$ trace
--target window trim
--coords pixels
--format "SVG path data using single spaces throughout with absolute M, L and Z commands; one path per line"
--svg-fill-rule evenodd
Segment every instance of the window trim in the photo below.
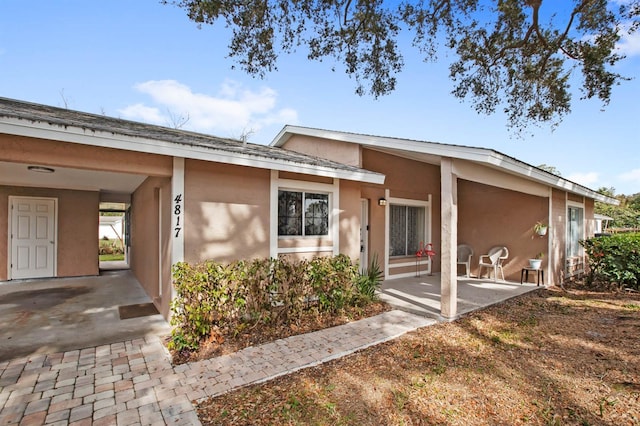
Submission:
M 393 206 L 400 207 L 404 207 L 406 212 L 408 207 L 423 208 L 424 210 L 424 221 L 423 225 L 424 229 L 424 236 L 419 240 L 426 244 L 430 242 L 426 240 L 428 235 L 427 224 L 427 219 L 428 211 L 426 206 L 411 205 L 405 204 L 400 204 L 391 202 L 389 205 L 389 214 L 391 214 L 391 210 Z M 407 251 L 407 254 L 397 255 L 393 255 L 389 254 L 389 259 L 393 260 L 410 257 L 414 257 L 415 256 Z M 406 214 L 405 215 L 405 250 L 407 250 L 408 240 Z M 389 249 L 391 246 L 391 230 L 389 227 Z M 389 226 L 391 226 L 391 217 L 390 219 Z
M 584 257 L 585 255 L 583 246 L 578 245 L 578 254 L 574 256 L 569 257 L 569 251 L 571 243 L 570 239 L 569 220 L 569 212 L 570 208 L 582 209 L 582 222 L 580 231 L 581 235 L 580 239 L 584 239 L 586 234 L 586 211 L 585 204 L 575 201 L 567 200 L 565 210 L 566 223 L 564 259 L 565 257 L 565 273 L 569 276 L 579 275 L 584 273 Z M 578 258 L 578 268 L 572 272 L 569 268 L 575 264 L 570 260 Z
M 278 203 L 279 201 L 279 192 L 293 192 L 302 194 L 302 210 L 301 227 L 302 235 L 280 235 L 278 230 L 278 239 L 289 239 L 294 238 L 299 239 L 322 238 L 331 238 L 332 194 L 331 192 L 311 190 L 304 190 L 282 187 L 278 187 Z M 307 235 L 305 233 L 305 216 L 306 210 L 304 206 L 306 199 L 304 194 L 312 194 L 327 195 L 327 234 Z M 278 214 L 275 219 L 279 222 L 280 215 L 278 205 Z
M 401 273 L 391 274 L 389 269 L 408 265 L 401 263 L 390 263 L 389 249 L 390 241 L 390 205 L 397 204 L 410 206 L 425 207 L 425 244 L 430 242 L 433 237 L 432 232 L 432 194 L 428 194 L 427 200 L 421 200 L 392 197 L 390 195 L 390 189 L 385 189 L 385 197 L 388 202 L 385 208 L 385 227 L 384 231 L 385 235 L 384 260 L 384 279 L 414 276 L 416 273 Z M 412 256 L 402 256 L 406 259 L 412 259 Z M 401 259 L 403 257 L 395 257 L 394 255 L 393 260 Z M 429 260 L 429 272 L 431 272 L 431 263 Z
M 325 253 L 331 251 L 333 255 L 339 254 L 340 246 L 339 218 L 340 208 L 340 179 L 334 178 L 332 183 L 323 183 L 280 178 L 278 170 L 271 170 L 270 183 L 270 194 L 269 247 L 270 257 L 277 258 L 280 254 L 291 253 Z M 278 236 L 278 190 L 286 190 L 325 193 L 329 195 L 329 234 L 324 236 Z M 296 247 L 288 248 L 279 246 L 279 242 L 286 239 L 295 241 L 318 240 L 318 245 L 306 247 Z M 320 245 L 322 239 L 330 240 L 330 245 Z

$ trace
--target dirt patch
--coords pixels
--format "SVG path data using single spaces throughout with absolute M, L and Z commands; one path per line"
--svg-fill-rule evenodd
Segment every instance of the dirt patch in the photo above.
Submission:
M 564 291 L 554 288 L 525 295 L 472 314 L 452 323 L 443 323 L 421 329 L 396 340 L 361 351 L 356 354 L 262 384 L 241 389 L 201 403 L 198 407 L 199 417 L 204 425 L 330 424 L 352 425 L 640 425 L 640 294 L 590 292 L 578 289 Z

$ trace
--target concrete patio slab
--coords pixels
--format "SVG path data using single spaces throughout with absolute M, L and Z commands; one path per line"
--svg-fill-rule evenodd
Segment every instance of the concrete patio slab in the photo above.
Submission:
M 402 278 L 384 281 L 381 286 L 380 298 L 395 308 L 409 312 L 442 320 L 440 298 L 441 287 L 439 274 L 416 277 Z M 531 283 L 518 283 L 503 281 L 494 282 L 490 279 L 483 279 L 459 277 L 457 282 L 458 296 L 457 317 L 481 308 L 486 307 L 537 289 L 544 288 Z

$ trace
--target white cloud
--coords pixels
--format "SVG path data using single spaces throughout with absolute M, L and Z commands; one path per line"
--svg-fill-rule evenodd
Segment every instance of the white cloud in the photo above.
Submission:
M 627 57 L 636 56 L 640 55 L 640 31 L 636 31 L 630 34 L 628 31 L 630 26 L 626 26 L 621 29 L 621 38 L 617 45 L 618 53 L 626 55 Z
M 123 109 L 118 110 L 118 112 L 127 118 L 139 119 L 143 121 L 155 124 L 164 124 L 166 119 L 158 109 L 153 107 L 148 107 L 140 103 L 131 105 Z
M 197 131 L 218 134 L 228 134 L 237 133 L 245 129 L 256 131 L 267 125 L 278 124 L 291 124 L 297 122 L 297 112 L 289 108 L 276 109 L 277 92 L 270 88 L 264 87 L 257 91 L 246 88 L 239 82 L 228 80 L 223 83 L 216 95 L 195 93 L 186 85 L 174 80 L 152 80 L 134 85 L 135 90 L 150 96 L 154 105 L 134 104 L 118 111 L 128 119 L 137 119 L 158 124 L 171 125 L 174 117 L 190 118 L 183 128 Z
M 631 182 L 636 182 L 640 185 L 640 169 L 634 169 L 630 171 L 619 175 L 619 177 L 622 181 Z
M 589 187 L 595 183 L 599 181 L 599 174 L 596 172 L 591 172 L 583 173 L 577 172 L 579 173 L 574 173 L 566 177 L 569 180 L 581 184 L 581 185 Z

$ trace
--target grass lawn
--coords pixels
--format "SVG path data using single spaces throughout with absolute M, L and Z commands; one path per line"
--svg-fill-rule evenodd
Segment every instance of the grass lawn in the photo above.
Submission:
M 266 383 L 241 389 L 200 403 L 197 411 L 204 425 L 556 425 L 640 425 L 640 294 L 595 293 L 576 289 L 567 292 L 555 289 L 537 291 L 469 315 L 457 321 L 424 328 L 398 339 L 359 352 L 350 356 L 292 374 Z
M 102 255 L 99 255 L 99 261 L 119 261 L 124 260 L 124 254 L 106 254 Z

